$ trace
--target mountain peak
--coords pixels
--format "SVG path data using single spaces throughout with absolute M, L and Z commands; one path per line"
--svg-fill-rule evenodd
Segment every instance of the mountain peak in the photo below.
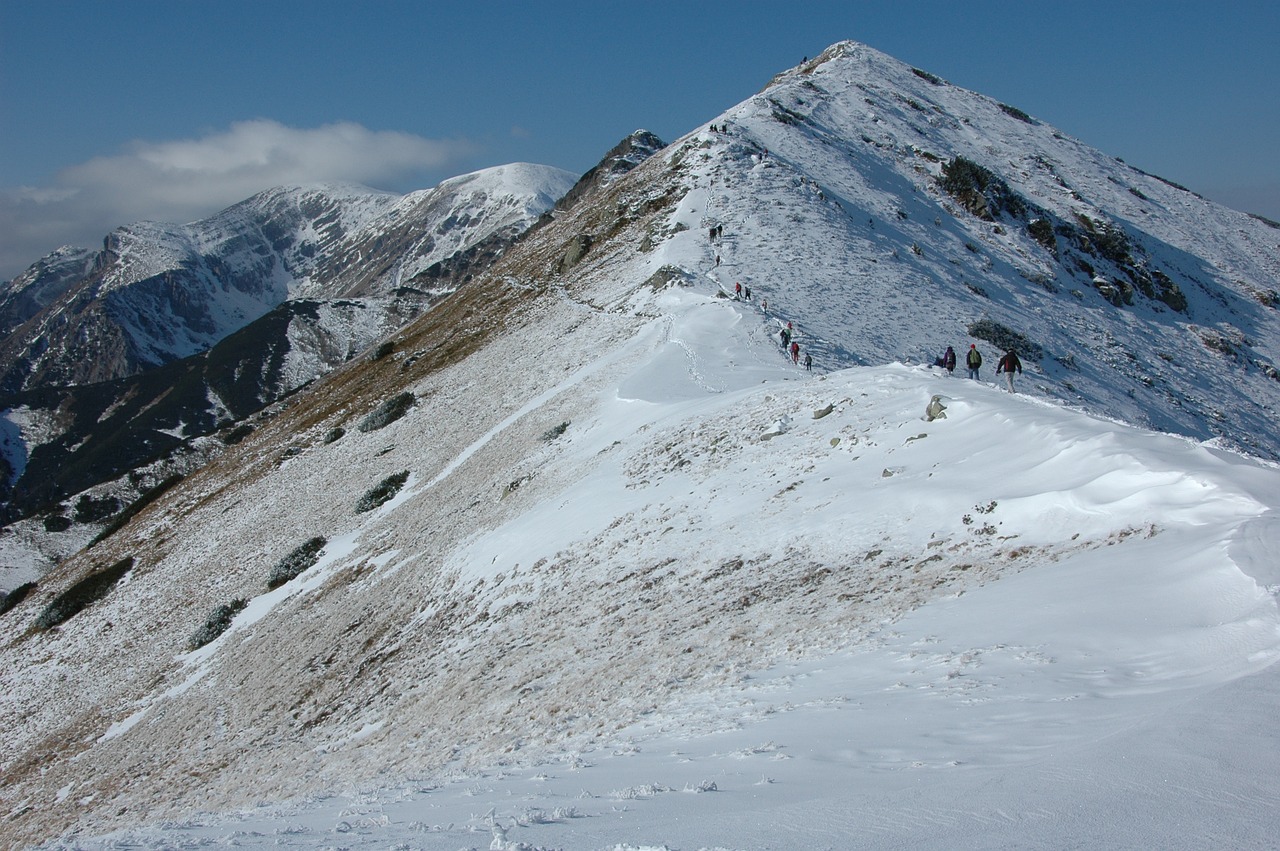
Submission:
M 697 769 L 673 729 L 722 770 L 731 759 L 754 768 L 716 773 L 736 794 L 699 797 L 779 803 L 755 758 L 786 748 L 847 788 L 915 791 L 949 807 L 957 781 L 979 787 L 1024 765 L 1026 813 L 1062 804 L 1027 754 L 1101 752 L 1161 711 L 1189 720 L 1181 694 L 1205 698 L 1277 659 L 1273 514 L 1280 443 L 1280 302 L 1273 230 L 1096 151 L 1011 107 L 948 84 L 853 42 L 842 42 L 671 144 L 631 134 L 540 223 L 470 262 L 421 264 L 454 229 L 403 223 L 410 210 L 442 210 L 453 225 L 498 221 L 511 205 L 475 206 L 465 187 L 510 174 L 485 173 L 400 200 L 356 229 L 308 219 L 330 252 L 309 268 L 314 285 L 439 294 L 419 316 L 311 385 L 203 446 L 214 460 L 185 478 L 165 478 L 0 617 L 7 787 L 19 808 L 5 827 L 24 844 L 102 832 L 145 817 L 181 824 L 193 807 L 224 809 L 382 785 L 370 825 L 412 845 L 430 830 L 455 847 L 475 839 L 438 815 L 394 818 L 380 807 L 455 785 L 486 799 L 468 824 L 506 848 L 507 823 L 540 829 L 582 814 L 633 817 L 621 803 L 681 788 L 665 778 Z M 583 770 L 582 797 L 512 814 L 510 773 L 525 772 L 551 800 L 554 776 Z M 759 821 L 720 819 L 727 836 L 680 837 L 679 846 L 750 844 Z M 983 354 L 975 381 L 935 365 L 945 350 Z M 1149 728 L 1123 741 L 1149 755 L 1182 738 Z M 105 403 L 85 419 L 155 408 L 142 393 Z M 845 758 L 802 732 L 813 722 L 849 738 Z M 962 845 L 996 821 L 981 815 L 936 846 Z M 1250 772 L 1231 795 L 1268 814 Z M 848 802 L 809 788 L 823 822 Z M 1274 702 L 1274 676 L 1250 698 L 1260 719 Z M 232 350 L 223 366 L 236 378 L 260 369 Z M 1001 352 L 1021 353 L 1021 371 L 995 374 Z M 1076 773 L 1094 779 L 1116 763 L 1098 756 Z M 1122 790 L 1177 787 L 1126 775 Z M 602 786 L 601 762 L 632 782 Z M 52 428 L 27 408 L 9 422 Z M 1216 773 L 1195 795 L 1214 800 Z M 68 499 L 49 518 L 71 523 Z M 1220 811 L 1202 817 L 1220 834 Z

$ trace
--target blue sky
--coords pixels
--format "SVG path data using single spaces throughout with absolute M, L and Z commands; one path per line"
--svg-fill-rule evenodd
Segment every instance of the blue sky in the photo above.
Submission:
M 399 192 L 432 185 L 445 177 L 504 162 L 531 161 L 583 172 L 624 135 L 640 127 L 672 140 L 758 91 L 773 75 L 843 38 L 858 40 L 964 87 L 995 97 L 1127 162 L 1230 205 L 1280 221 L 1280 50 L 1280 10 L 1265 2 L 1014 2 L 812 3 L 741 2 L 345 2 L 277 0 L 118 0 L 0 0 L 0 279 L 6 279 L 63 242 L 94 247 L 112 227 L 139 219 L 193 221 L 273 184 L 316 180 L 351 180 Z

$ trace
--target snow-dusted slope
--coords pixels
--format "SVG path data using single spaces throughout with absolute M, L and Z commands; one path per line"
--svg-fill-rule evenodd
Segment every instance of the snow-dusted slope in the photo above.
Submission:
M 1090 803 L 1090 821 L 1130 806 L 1192 806 L 1179 835 L 1210 836 L 1219 824 L 1197 796 L 1238 797 L 1235 816 L 1275 827 L 1248 771 L 1192 772 L 1197 747 L 1169 748 L 1161 734 L 1219 686 L 1259 672 L 1280 655 L 1270 515 L 1280 500 L 1278 471 L 1172 437 L 1149 434 L 918 367 L 860 368 L 813 377 L 783 360 L 761 315 L 698 286 L 638 296 L 624 306 L 652 317 L 599 360 L 572 355 L 632 323 L 567 302 L 543 307 L 532 326 L 414 390 L 430 400 L 387 428 L 323 443 L 318 422 L 305 452 L 219 496 L 227 471 L 202 477 L 115 546 L 148 555 L 107 599 L 52 632 L 21 639 L 5 652 L 17 677 L 6 700 L 7 767 L 71 710 L 77 731 L 7 793 L 15 825 L 102 811 L 85 825 L 102 831 L 119 809 L 149 819 L 330 790 L 349 796 L 329 806 L 263 811 L 267 834 L 237 841 L 310 845 L 335 830 L 424 848 L 485 847 L 491 821 L 536 847 L 810 847 L 811 837 L 919 840 L 923 813 L 949 811 L 949 826 L 928 818 L 930 841 L 976 835 L 1014 799 L 1020 814 L 997 825 L 1013 841 L 1082 827 L 1072 782 L 1045 777 L 1036 766 L 1057 756 L 1092 787 L 1114 744 L 1178 778 L 1163 790 L 1116 781 L 1109 804 Z M 251 601 L 219 640 L 190 655 L 182 645 L 212 607 L 239 595 Z M 328 539 L 314 567 L 273 592 L 263 584 L 273 565 L 313 533 Z M 124 839 L 153 846 L 242 828 L 200 817 Z M 380 508 L 356 514 L 360 494 L 400 469 L 411 473 L 402 490 Z M 127 653 L 134 666 L 105 677 L 92 661 L 107 621 L 109 653 Z M 538 379 L 513 377 L 507 359 L 525 375 L 555 349 L 567 353 L 565 368 Z M 1240 721 L 1258 760 L 1276 756 L 1275 741 Z M 993 781 L 1030 776 L 1039 787 L 992 794 Z M 927 423 L 921 415 L 933 394 L 945 395 L 946 417 Z M 5 616 L 5 630 L 26 628 L 38 605 Z M 557 344 L 545 332 L 577 314 L 578 326 Z M 200 603 L 160 616 L 174 594 Z M 1117 822 L 1115 837 L 1154 836 Z M 874 824 L 847 820 L 851 800 Z M 46 700 L 56 670 L 60 700 Z M 777 809 L 765 825 L 748 814 Z M 175 536 L 157 549 L 141 539 Z
M 1052 340 L 1086 318 L 1138 355 L 1170 349 L 1166 380 L 1208 397 L 1222 379 L 1200 377 L 1183 313 L 1143 295 L 1118 308 L 1059 266 L 1049 288 L 1016 275 L 1038 246 L 1014 213 L 986 223 L 935 193 L 934 162 L 893 141 L 820 134 L 836 118 L 783 118 L 809 102 L 855 113 L 857 97 L 890 102 L 886 79 L 973 99 L 853 45 L 842 45 L 529 233 L 476 281 L 400 332 L 391 356 L 353 362 L 292 399 L 216 463 L 174 485 L 123 528 L 66 564 L 0 619 L 0 665 L 13 673 L 0 700 L 0 796 L 10 843 L 174 845 L 184 841 L 496 848 L 966 846 L 1264 845 L 1277 830 L 1276 737 L 1269 722 L 1280 642 L 1274 561 L 1280 470 L 1213 444 L 1116 423 L 1128 406 L 1155 411 L 1098 350 L 1077 349 L 1075 379 L 1094 394 L 1065 406 Z M 905 360 L 963 341 L 976 316 L 1041 342 L 1016 395 Z M 1193 312 L 1214 304 L 1253 320 L 1254 357 L 1269 338 L 1268 314 L 1209 273 L 1178 281 Z M 195 651 L 188 644 L 219 606 L 245 601 L 224 632 Z M 775 335 L 790 320 L 814 373 L 782 357 Z M 995 105 L 948 132 L 994 134 L 1008 114 Z M 1270 392 L 1256 366 L 1241 361 L 1236 383 L 1249 401 Z M 1089 256 L 1062 214 L 1060 257 Z M 976 258 L 934 259 L 926 232 Z M 43 628 L 96 586 L 103 595 L 55 627 Z M 92 842 L 84 836 L 149 821 L 153 827 Z M 200 815 L 261 805 L 248 821 Z M 732 300 L 735 280 L 752 286 L 752 302 Z M 1187 431 L 1212 431 L 1198 414 L 1184 420 Z M 925 420 L 934 395 L 947 416 Z M 1268 421 L 1254 437 L 1278 444 Z M 1246 260 L 1254 250 L 1222 234 Z
M 8 283 L 0 297 L 0 333 L 7 334 L 40 311 L 90 273 L 96 255 L 89 250 L 65 246 L 54 251 Z
M 1021 355 L 1040 393 L 1114 417 L 1206 438 L 1216 435 L 1272 458 L 1280 454 L 1271 413 L 1280 402 L 1279 231 L 1266 223 L 1210 202 L 1123 164 L 1011 108 L 904 65 L 860 44 L 837 45 L 813 62 L 779 76 L 772 86 L 710 123 L 724 132 L 703 129 L 676 144 L 685 187 L 682 221 L 695 230 L 722 224 L 725 236 L 697 256 L 704 265 L 721 255 L 720 279 L 748 284 L 801 326 L 823 364 L 880 363 L 893 358 L 931 362 L 950 344 L 962 353 L 976 342 L 993 369 L 1006 328 L 1026 342 Z M 959 158 L 983 167 L 1017 197 L 1000 210 L 997 185 L 985 189 L 990 221 L 972 213 L 938 184 L 946 166 Z M 1031 224 L 1045 220 L 1051 248 L 1035 239 Z

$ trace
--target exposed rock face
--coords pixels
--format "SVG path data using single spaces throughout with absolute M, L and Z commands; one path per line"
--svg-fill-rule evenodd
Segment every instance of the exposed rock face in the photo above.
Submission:
M 583 175 L 576 185 L 557 202 L 556 210 L 568 210 L 600 186 L 608 184 L 629 172 L 666 145 L 657 135 L 642 129 L 635 131 L 608 152 L 596 166 Z

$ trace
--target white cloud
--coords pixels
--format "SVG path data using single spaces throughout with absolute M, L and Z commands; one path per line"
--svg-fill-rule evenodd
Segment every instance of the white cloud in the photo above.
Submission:
M 194 139 L 159 142 L 136 141 L 119 154 L 95 158 L 60 171 L 53 186 L 0 189 L 0 279 L 8 279 L 38 258 L 64 243 L 93 247 L 114 227 L 142 219 L 185 222 L 202 218 L 265 189 L 282 184 L 343 181 L 386 187 L 434 170 L 445 169 L 473 151 L 470 144 L 457 140 L 434 140 L 395 131 L 374 131 L 348 121 L 308 129 L 294 128 L 266 119 L 233 123 L 229 129 Z

